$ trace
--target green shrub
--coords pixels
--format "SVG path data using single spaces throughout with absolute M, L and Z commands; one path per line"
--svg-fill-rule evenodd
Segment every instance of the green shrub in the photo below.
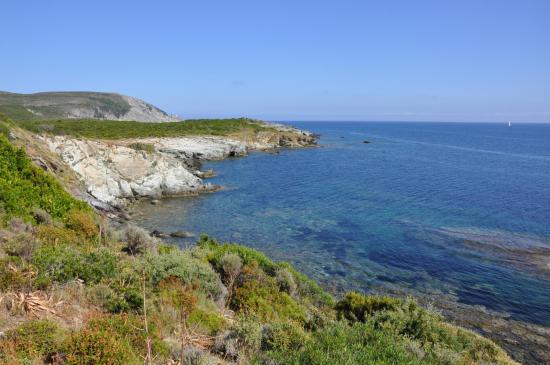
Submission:
M 102 315 L 91 319 L 85 327 L 93 331 L 112 331 L 114 336 L 121 341 L 127 342 L 132 348 L 135 353 L 143 357 L 145 356 L 147 347 L 146 343 L 148 335 L 151 340 L 153 355 L 163 358 L 168 355 L 168 348 L 161 339 L 157 327 L 154 322 L 149 321 L 148 325 L 149 335 L 144 331 L 144 321 L 143 317 L 137 315 L 119 314 L 113 314 L 111 315 Z
M 209 335 L 214 335 L 222 330 L 227 324 L 224 318 L 219 315 L 218 313 L 204 310 L 199 308 L 195 308 L 189 315 L 187 319 L 187 323 L 192 326 L 197 326 L 206 330 Z
M 35 234 L 38 239 L 45 244 L 50 245 L 77 245 L 81 243 L 77 236 L 77 234 L 72 230 L 65 228 L 58 227 L 53 225 L 40 225 L 36 227 Z
M 6 137 L 7 139 L 10 135 L 10 128 L 8 124 L 2 121 L 0 121 L 0 135 L 2 135 Z
M 143 299 L 141 289 L 135 286 L 131 286 L 127 287 L 115 288 L 115 296 L 113 296 L 105 303 L 104 307 L 108 312 L 113 313 L 120 313 L 135 312 L 140 313 L 143 308 Z
M 91 212 L 79 211 L 73 211 L 67 216 L 66 221 L 66 227 L 85 239 L 90 240 L 98 236 L 99 231 L 98 226 L 95 221 L 95 218 Z
M 114 365 L 141 364 L 142 360 L 138 356 L 132 349 L 128 341 L 122 340 L 112 329 L 95 329 L 85 328 L 72 334 L 66 342 L 64 347 L 64 351 L 66 355 L 66 365 Z
M 263 322 L 277 320 L 281 321 L 289 319 L 299 321 L 305 321 L 305 311 L 295 300 L 286 293 L 279 290 L 279 287 L 275 279 L 266 275 L 256 264 L 245 267 L 241 276 L 241 282 L 236 289 L 232 299 L 231 306 L 236 310 L 242 313 L 254 315 Z
M 208 261 L 211 263 L 218 272 L 223 272 L 223 268 L 221 266 L 223 257 L 227 254 L 236 254 L 241 258 L 244 265 L 250 265 L 254 263 L 258 264 L 261 269 L 271 276 L 275 275 L 275 272 L 277 267 L 275 263 L 262 253 L 258 251 L 248 247 L 236 244 L 228 244 L 218 245 L 215 241 L 211 240 L 205 244 L 202 240 L 199 243 L 199 247 L 207 247 L 210 251 L 207 256 Z
M 18 216 L 28 220 L 35 220 L 32 213 L 35 208 L 42 209 L 55 218 L 63 218 L 74 210 L 92 211 L 86 203 L 75 199 L 61 187 L 54 177 L 33 165 L 23 150 L 14 148 L 6 138 L 0 134 L 0 202 L 7 216 Z
M 303 274 L 294 269 L 290 264 L 283 262 L 279 263 L 275 263 L 262 253 L 254 249 L 244 246 L 236 244 L 220 244 L 215 240 L 206 235 L 202 235 L 197 243 L 201 252 L 199 254 L 203 256 L 210 262 L 217 272 L 223 275 L 222 258 L 228 254 L 234 254 L 240 257 L 244 265 L 250 266 L 256 264 L 269 276 L 276 277 L 279 272 L 278 280 L 282 290 L 290 294 L 295 289 L 299 301 L 309 302 L 314 305 L 331 307 L 334 301 L 332 297 L 327 293 L 316 283 Z
M 196 287 L 205 293 L 215 298 L 219 295 L 221 291 L 220 287 L 221 285 L 219 277 L 211 268 L 208 264 L 194 257 L 188 252 L 176 250 L 163 255 L 147 254 L 136 260 L 135 269 L 137 273 L 145 272 L 155 286 L 165 279 L 171 277 L 179 278 L 183 283 L 192 287 Z
M 148 153 L 154 153 L 156 150 L 154 145 L 149 143 L 136 142 L 128 145 L 129 148 L 140 151 L 144 151 Z
M 377 306 L 378 312 L 373 311 L 371 320 L 375 327 L 383 330 L 387 332 L 417 340 L 423 343 L 436 343 L 440 341 L 444 335 L 439 325 L 441 317 L 418 306 L 413 300 L 399 301 L 395 304 L 390 301 L 389 307 L 384 303 L 387 298 L 381 297 L 372 297 L 379 299 Z M 368 301 L 372 304 L 373 300 Z
M 297 295 L 303 300 L 309 301 L 313 305 L 324 307 L 330 307 L 334 305 L 334 298 L 326 292 L 314 281 L 294 268 L 293 266 L 286 262 L 278 263 L 279 270 L 283 269 L 289 272 L 292 276 L 297 286 L 296 291 Z
M 55 246 L 43 246 L 36 250 L 32 258 L 32 262 L 38 268 L 38 275 L 36 281 L 37 285 L 42 286 L 46 286 L 53 282 L 63 283 L 75 279 L 80 279 L 89 284 L 97 283 L 104 279 L 111 279 L 117 274 L 118 260 L 117 256 L 110 250 L 103 248 L 90 252 L 83 252 L 72 246 L 62 245 Z
M 261 327 L 257 320 L 250 317 L 242 316 L 238 318 L 231 331 L 231 337 L 235 338 L 237 339 L 237 343 L 241 348 L 243 350 L 247 351 L 254 352 L 260 349 L 262 338 Z
M 285 292 L 292 296 L 296 294 L 297 289 L 297 285 L 293 275 L 288 269 L 282 267 L 276 270 L 276 280 L 279 286 L 280 290 Z
M 388 310 L 394 310 L 401 304 L 400 300 L 394 298 L 379 296 L 366 296 L 356 292 L 351 292 L 346 294 L 344 298 L 337 303 L 335 307 L 339 318 L 344 318 L 350 321 L 356 321 L 365 322 L 369 316 L 373 315 L 376 312 Z
M 94 285 L 86 287 L 86 297 L 91 303 L 100 307 L 106 308 L 117 296 L 117 294 L 108 284 L 104 283 L 99 283 Z
M 292 341 L 286 348 L 283 341 L 268 354 L 280 364 L 305 364 L 328 365 L 369 364 L 422 364 L 421 360 L 408 353 L 403 343 L 380 331 L 375 331 L 369 324 L 356 323 L 351 326 L 337 322 L 319 331 L 314 332 L 311 336 L 303 342 L 303 346 L 293 346 Z
M 300 349 L 306 342 L 309 336 L 300 325 L 290 322 L 284 323 L 276 323 L 264 328 L 262 338 L 262 349 L 269 351 L 287 351 L 289 350 L 294 351 Z
M 14 349 L 18 358 L 23 359 L 33 359 L 42 357 L 57 350 L 60 343 L 62 332 L 56 324 L 48 320 L 30 320 L 25 322 L 15 329 L 6 332 L 6 341 L 11 341 Z

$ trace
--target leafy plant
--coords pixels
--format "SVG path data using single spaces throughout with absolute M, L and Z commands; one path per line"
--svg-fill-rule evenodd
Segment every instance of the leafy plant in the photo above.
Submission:
M 139 151 L 144 151 L 148 153 L 154 153 L 156 150 L 154 145 L 149 143 L 137 142 L 135 142 L 130 144 L 129 143 L 128 147 Z
M 38 268 L 38 275 L 36 279 L 37 286 L 47 286 L 53 282 L 63 283 L 75 279 L 80 279 L 89 284 L 97 283 L 104 279 L 109 279 L 116 276 L 118 264 L 118 258 L 113 252 L 107 249 L 103 248 L 89 252 L 82 252 L 74 247 L 63 245 L 55 246 L 42 246 L 35 252 L 32 258 L 32 262 Z
M 5 335 L 5 340 L 0 340 L 3 342 L 11 342 L 11 346 L 18 358 L 30 360 L 42 357 L 58 349 L 62 332 L 56 324 L 48 320 L 30 320 L 25 322 L 15 329 L 7 331 Z M 3 346 L 0 343 L 0 348 Z M 7 347 L 8 344 L 3 345 Z
M 351 292 L 346 294 L 346 296 L 336 304 L 335 308 L 339 318 L 344 318 L 350 321 L 356 321 L 365 322 L 369 316 L 374 314 L 376 312 L 387 310 L 395 310 L 401 303 L 401 301 L 397 299 L 388 297 L 370 296 L 366 296 L 356 292 Z
M 91 211 L 90 207 L 84 202 L 75 199 L 61 187 L 54 177 L 33 165 L 23 150 L 14 148 L 4 135 L 0 135 L 0 204 L 3 208 L 7 217 L 17 216 L 34 222 L 33 209 L 40 208 L 55 218 L 64 218 L 73 210 Z
M 142 362 L 127 341 L 117 336 L 116 332 L 110 329 L 85 328 L 72 334 L 66 342 L 64 348 L 66 355 L 66 365 L 112 365 L 141 364 Z

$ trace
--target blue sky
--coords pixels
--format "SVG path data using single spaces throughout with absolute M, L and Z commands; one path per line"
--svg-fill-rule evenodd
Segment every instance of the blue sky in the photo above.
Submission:
M 0 39 L 0 90 L 23 92 L 54 90 L 83 90 L 114 91 L 138 97 L 185 118 L 247 116 L 275 120 L 378 120 L 477 121 L 550 121 L 550 0 L 505 0 L 299 1 L 212 1 L 45 1 L 3 0 Z

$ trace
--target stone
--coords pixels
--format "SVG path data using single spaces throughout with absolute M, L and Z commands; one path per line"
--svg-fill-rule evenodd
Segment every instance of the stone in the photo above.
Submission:
M 171 237 L 182 238 L 187 238 L 196 236 L 191 232 L 178 230 L 180 231 L 171 232 L 170 235 Z

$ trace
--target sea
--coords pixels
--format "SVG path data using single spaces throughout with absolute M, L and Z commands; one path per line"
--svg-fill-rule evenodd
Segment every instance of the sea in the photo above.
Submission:
M 220 241 L 242 243 L 261 250 L 275 260 L 289 262 L 336 294 L 351 290 L 377 294 L 398 293 L 407 295 L 451 298 L 455 302 L 502 314 L 511 319 L 550 327 L 550 124 L 464 123 L 370 122 L 302 122 L 293 125 L 320 135 L 318 147 L 252 153 L 246 157 L 206 163 L 202 169 L 213 169 L 217 175 L 209 181 L 222 186 L 222 190 L 212 194 L 166 199 L 158 205 L 145 204 L 136 216 L 137 223 L 147 228 L 168 232 L 179 230 L 208 234 Z M 176 243 L 183 246 L 192 245 L 195 239 L 172 239 Z

